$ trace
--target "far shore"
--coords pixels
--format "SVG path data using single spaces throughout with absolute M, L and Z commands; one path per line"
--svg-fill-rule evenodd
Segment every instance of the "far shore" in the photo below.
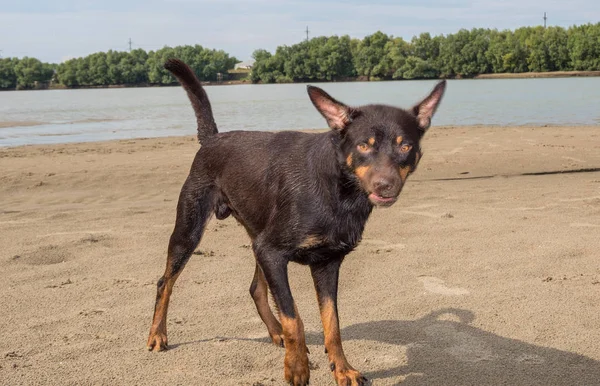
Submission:
M 516 73 L 509 73 L 487 74 L 481 74 L 474 77 L 476 79 L 511 79 L 534 78 L 551 78 L 574 77 L 593 77 L 600 76 L 600 71 L 555 71 L 553 72 L 538 72 Z
M 536 72 L 514 73 L 479 74 L 472 77 L 463 76 L 451 77 L 445 79 L 510 79 L 539 78 L 557 78 L 580 77 L 596 77 L 600 76 L 600 71 L 554 71 L 552 72 Z M 165 87 L 179 86 L 179 83 L 165 84 L 159 84 L 143 83 L 141 84 L 128 84 L 106 85 L 78 87 L 67 87 L 63 85 L 52 85 L 48 87 L 43 87 L 19 90 L 13 89 L 0 89 L 0 91 L 18 91 L 41 90 L 66 90 L 89 89 L 126 88 Z M 241 80 L 227 80 L 219 82 L 215 81 L 201 82 L 205 86 L 216 86 L 262 84 L 264 83 L 253 83 L 247 79 Z M 352 78 L 346 78 L 339 80 L 326 81 L 314 80 L 309 82 L 316 83 L 343 82 L 369 82 L 364 76 Z M 400 80 L 392 79 L 378 79 L 371 82 L 386 81 L 404 81 L 405 79 Z M 432 80 L 429 78 L 409 79 L 412 80 Z M 294 83 L 306 83 L 304 82 L 291 82 Z M 444 78 L 434 78 L 438 80 Z

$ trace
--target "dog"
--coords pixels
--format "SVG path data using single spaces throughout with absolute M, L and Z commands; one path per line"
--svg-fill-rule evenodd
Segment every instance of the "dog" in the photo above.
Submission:
M 338 385 L 364 385 L 368 380 L 346 360 L 342 346 L 337 308 L 338 277 L 341 263 L 360 241 L 365 225 L 374 206 L 386 207 L 395 203 L 408 177 L 415 171 L 422 156 L 420 143 L 444 94 L 446 81 L 439 82 L 427 97 L 408 110 L 377 104 L 350 108 L 318 87 L 308 86 L 307 91 L 311 101 L 327 122 L 331 130 L 323 133 L 234 131 L 218 133 L 207 94 L 192 70 L 182 60 L 170 59 L 164 67 L 175 76 L 186 91 L 196 116 L 200 146 L 179 196 L 175 226 L 170 238 L 165 272 L 158 282 L 153 320 L 147 344 L 149 351 L 167 350 L 167 310 L 174 283 L 200 241 L 207 223 L 213 214 L 220 220 L 232 215 L 245 228 L 251 239 L 256 265 L 249 291 L 273 344 L 285 347 L 284 376 L 286 381 L 295 386 L 307 385 L 310 377 L 308 355 L 303 325 L 288 283 L 288 262 L 308 265 L 315 285 L 324 333 L 324 344 L 334 378 Z M 273 314 L 267 298 L 270 289 L 279 318 Z

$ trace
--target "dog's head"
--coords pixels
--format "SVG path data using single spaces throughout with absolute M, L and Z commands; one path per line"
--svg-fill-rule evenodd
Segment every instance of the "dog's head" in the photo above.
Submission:
M 325 118 L 332 129 L 338 131 L 341 137 L 340 150 L 344 160 L 345 167 L 356 176 L 357 180 L 372 204 L 382 206 L 392 205 L 397 199 L 407 178 L 416 168 L 422 156 L 420 140 L 428 128 L 445 91 L 446 81 L 440 81 L 426 98 L 409 110 L 383 105 L 370 105 L 358 107 L 350 107 L 336 100 L 321 89 L 313 86 L 308 86 L 308 92 L 311 100 L 317 109 Z

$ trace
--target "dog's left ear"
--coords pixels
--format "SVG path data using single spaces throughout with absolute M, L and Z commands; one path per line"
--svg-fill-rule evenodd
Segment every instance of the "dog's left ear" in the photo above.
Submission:
M 424 132 L 430 127 L 431 120 L 444 94 L 446 86 L 446 82 L 447 81 L 443 80 L 437 84 L 429 95 L 425 99 L 415 106 L 414 106 L 412 110 L 417 119 L 418 124 L 421 130 Z
M 310 98 L 313 104 L 326 120 L 330 128 L 336 130 L 343 131 L 352 120 L 356 114 L 356 111 L 350 107 L 338 101 L 332 97 L 323 90 L 317 87 L 308 85 L 307 90 Z

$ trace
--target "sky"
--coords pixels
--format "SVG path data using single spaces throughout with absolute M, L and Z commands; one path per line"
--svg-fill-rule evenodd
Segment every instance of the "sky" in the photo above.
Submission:
M 221 49 L 241 60 L 250 59 L 253 51 L 262 48 L 273 52 L 279 45 L 292 45 L 306 38 L 305 29 L 309 28 L 309 37 L 343 35 L 360 38 L 378 31 L 408 40 L 424 31 L 434 35 L 454 33 L 462 28 L 482 28 L 513 29 L 523 26 L 543 25 L 543 14 L 547 11 L 549 25 L 567 27 L 571 25 L 600 22 L 600 0 L 495 0 L 491 1 L 447 0 L 373 0 L 369 1 L 313 0 L 109 0 L 98 1 L 82 0 L 0 0 L 0 57 L 35 57 L 45 62 L 59 63 L 70 58 L 83 56 L 100 51 L 129 49 L 129 38 L 132 48 L 142 48 L 148 51 L 170 46 L 199 44 L 208 48 Z

